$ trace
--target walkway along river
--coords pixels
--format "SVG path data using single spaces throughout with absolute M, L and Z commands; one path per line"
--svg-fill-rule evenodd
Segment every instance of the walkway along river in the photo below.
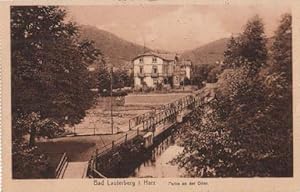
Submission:
M 180 170 L 177 165 L 171 164 L 171 160 L 175 158 L 183 149 L 183 148 L 178 145 L 180 141 L 179 136 L 180 128 L 181 124 L 177 124 L 171 128 L 166 130 L 157 137 L 155 138 L 154 143 L 150 148 L 146 149 L 143 146 L 143 140 L 138 138 L 135 139 L 126 146 L 122 146 L 114 151 L 111 152 L 103 156 L 96 162 L 97 170 L 101 171 L 101 175 L 111 178 L 143 177 L 181 177 L 184 172 L 181 168 Z
M 154 177 L 159 178 L 182 177 L 184 173 L 184 170 L 179 168 L 176 164 L 170 162 L 179 155 L 183 151 L 183 147 L 180 146 L 179 130 L 176 130 L 173 132 L 153 148 L 146 153 L 145 152 L 145 157 L 143 162 L 139 165 L 137 167 L 130 175 L 130 177 Z
M 199 93 L 187 96 L 165 106 L 152 116 L 143 116 L 139 117 L 135 120 L 135 124 L 129 124 L 135 126 L 136 134 L 134 131 L 132 136 L 126 134 L 125 139 L 121 139 L 120 142 L 113 142 L 111 146 L 103 151 L 100 152 L 96 150 L 95 155 L 90 159 L 87 173 L 88 177 L 108 177 L 112 178 L 137 177 L 177 177 L 181 174 L 181 170 L 175 170 L 175 168 L 170 165 L 168 160 L 171 160 L 177 156 L 181 149 L 176 143 L 176 136 L 175 132 L 179 131 L 184 120 L 196 107 L 203 107 L 215 97 L 204 97 Z M 151 171 L 146 171 L 148 169 Z

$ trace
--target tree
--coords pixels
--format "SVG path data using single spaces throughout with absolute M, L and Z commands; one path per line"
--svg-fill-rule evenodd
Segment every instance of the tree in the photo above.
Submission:
M 108 68 L 104 62 L 100 67 L 100 69 L 98 79 L 98 85 L 100 93 L 103 94 L 103 92 L 106 96 L 108 91 L 109 92 L 111 88 L 111 75 L 112 77 L 112 88 L 115 89 L 126 87 L 129 87 L 133 85 L 133 73 L 129 74 L 128 73 L 126 70 L 122 69 L 116 69 L 111 72 L 111 69 Z
M 191 79 L 191 83 L 192 81 L 194 85 L 198 85 L 199 89 L 203 87 L 203 82 L 213 83 L 217 82 L 217 81 L 219 74 L 221 74 L 223 70 L 223 67 L 219 64 L 201 64 L 203 65 L 194 66 L 193 69 L 193 73 Z
M 65 21 L 66 11 L 62 8 L 55 6 L 13 6 L 11 9 L 11 35 L 12 57 L 12 111 L 13 117 L 12 126 L 14 150 L 12 154 L 18 156 L 24 153 L 24 135 L 30 134 L 28 152 L 35 147 L 35 137 L 53 137 L 56 133 L 61 132 L 60 128 L 66 123 L 74 124 L 80 121 L 85 115 L 85 110 L 89 108 L 93 102 L 93 93 L 89 90 L 88 79 L 87 80 L 88 72 L 87 67 L 98 57 L 99 53 L 94 47 L 90 41 L 79 41 L 77 36 L 78 28 L 74 23 Z M 21 158 L 15 158 L 14 165 L 21 165 L 32 160 L 29 153 Z M 19 177 L 23 176 L 19 173 L 13 173 Z M 17 162 L 20 160 L 24 162 Z
M 239 42 L 240 38 L 236 37 L 235 39 L 232 35 L 231 37 L 227 44 L 226 50 L 224 52 L 224 64 L 226 68 L 234 68 L 240 66 L 240 61 L 235 59 L 239 58 L 239 48 L 240 44 Z
M 291 86 L 291 82 L 287 81 L 288 77 L 284 75 L 284 69 L 289 68 L 276 67 L 284 61 L 281 61 L 282 57 L 273 56 L 274 64 L 270 66 L 265 65 L 267 57 L 263 39 L 250 36 L 259 30 L 259 34 L 263 34 L 262 27 L 258 22 L 258 19 L 252 20 L 248 24 L 245 31 L 237 38 L 242 40 L 235 49 L 234 54 L 230 54 L 232 49 L 228 51 L 228 58 L 234 61 L 239 61 L 239 65 L 234 65 L 234 67 L 225 70 L 218 79 L 218 86 L 215 99 L 211 102 L 203 109 L 199 109 L 191 116 L 183 135 L 183 141 L 184 151 L 176 160 L 181 167 L 185 167 L 190 175 L 195 176 L 239 176 L 292 176 L 292 135 Z M 289 21 L 286 17 L 282 20 L 275 38 L 276 40 L 272 49 L 282 53 L 284 49 L 287 53 L 286 57 L 291 58 L 291 46 L 287 46 L 289 37 L 281 34 L 287 34 L 291 35 L 288 25 Z M 269 73 L 260 73 L 262 68 L 268 67 Z M 291 60 L 290 60 L 284 64 L 291 66 Z M 280 50 L 279 44 L 286 45 Z M 280 29 L 285 28 L 285 32 Z M 286 47 L 290 47 L 289 51 Z
M 266 38 L 264 32 L 264 26 L 261 18 L 257 15 L 248 21 L 242 34 L 236 37 L 231 37 L 231 38 L 227 46 L 227 50 L 224 53 L 225 58 L 224 61 L 226 68 L 234 68 L 244 66 L 249 70 L 249 75 L 254 76 L 259 72 L 260 68 L 266 65 L 267 57 Z
M 66 15 L 65 10 L 54 6 L 42 6 L 40 7 L 12 7 L 12 67 L 13 111 L 16 115 L 23 113 L 39 112 L 42 118 L 46 117 L 51 118 L 63 123 L 65 122 L 72 123 L 78 122 L 84 116 L 84 110 L 90 106 L 92 98 L 92 94 L 87 88 L 86 76 L 88 72 L 86 67 L 95 60 L 98 55 L 97 51 L 89 41 L 78 42 L 77 37 L 77 28 L 75 24 L 63 22 Z M 68 117 L 66 122 L 66 115 Z
M 209 72 L 207 76 L 207 82 L 210 83 L 216 83 L 218 79 L 218 77 L 223 71 L 223 67 L 219 64 L 215 64 Z
M 113 72 L 114 85 L 112 86 L 115 88 L 122 88 L 126 86 L 131 86 L 131 81 L 130 76 L 126 70 L 118 69 Z
M 78 42 L 76 35 L 77 31 L 76 25 L 72 23 L 65 23 L 64 18 L 66 14 L 65 10 L 58 7 L 48 6 L 40 7 L 12 7 L 12 22 L 12 75 L 13 111 L 16 115 L 23 113 L 39 112 L 42 118 L 47 117 L 52 118 L 61 123 L 67 122 L 70 123 L 77 123 L 84 115 L 84 111 L 92 104 L 92 94 L 87 88 L 87 65 L 94 60 L 97 55 L 96 51 L 88 41 Z M 66 122 L 66 116 L 68 117 Z
M 282 175 L 291 175 L 293 172 L 293 133 L 292 98 L 292 29 L 291 22 L 292 18 L 290 14 L 284 14 L 281 19 L 279 27 L 275 32 L 274 42 L 271 48 L 271 64 L 268 68 L 269 73 L 264 81 L 265 87 L 265 94 L 268 107 L 268 115 L 273 118 L 269 125 L 273 131 L 273 135 L 275 136 L 273 148 L 273 157 L 271 160 L 272 164 L 276 165 L 276 174 L 280 173 Z
M 271 48 L 272 54 L 272 61 L 274 70 L 278 72 L 278 71 L 283 72 L 285 77 L 291 82 L 292 74 L 292 28 L 291 26 L 292 18 L 290 14 L 286 14 L 284 15 L 283 15 L 278 28 L 275 33 L 275 39 L 273 44 Z
M 110 91 L 111 77 L 110 69 L 107 68 L 105 64 L 105 61 L 100 67 L 98 79 L 98 85 L 100 93 L 102 93 L 106 91 Z
M 258 70 L 258 69 L 266 64 L 267 57 L 266 38 L 264 32 L 264 26 L 261 18 L 257 15 L 249 20 L 241 36 L 241 46 L 240 55 L 245 58 L 249 62 L 253 63 L 253 64 L 252 68 Z

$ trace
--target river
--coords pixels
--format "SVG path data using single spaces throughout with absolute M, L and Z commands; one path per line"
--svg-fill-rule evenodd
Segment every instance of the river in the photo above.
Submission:
M 150 150 L 149 154 L 144 162 L 138 166 L 130 176 L 131 177 L 136 177 L 141 178 L 145 177 L 164 178 L 171 178 L 180 177 L 184 174 L 184 170 L 179 168 L 175 163 L 171 164 L 170 161 L 176 157 L 183 151 L 183 147 L 179 146 L 179 139 L 176 133 L 173 133 L 165 139 L 157 146 L 151 151 Z

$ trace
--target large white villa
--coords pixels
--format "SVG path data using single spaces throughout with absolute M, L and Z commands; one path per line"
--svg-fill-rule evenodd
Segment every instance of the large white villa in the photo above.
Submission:
M 133 65 L 134 79 L 134 88 L 140 88 L 144 86 L 144 85 L 155 88 L 158 84 L 167 85 L 172 85 L 176 87 L 180 86 L 180 82 L 182 82 L 185 78 L 190 79 L 191 75 L 191 61 L 185 60 L 180 61 L 178 54 L 163 54 L 152 52 L 141 54 L 136 57 L 132 61 Z

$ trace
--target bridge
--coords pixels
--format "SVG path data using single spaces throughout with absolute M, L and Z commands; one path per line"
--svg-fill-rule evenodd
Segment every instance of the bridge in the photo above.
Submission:
M 56 178 L 73 178 L 96 177 L 104 178 L 105 176 L 98 171 L 96 167 L 96 160 L 100 158 L 111 151 L 115 148 L 137 137 L 138 136 L 142 136 L 145 140 L 145 147 L 147 148 L 153 144 L 153 140 L 164 132 L 183 120 L 183 118 L 192 112 L 196 108 L 208 102 L 214 98 L 214 94 L 208 95 L 203 95 L 200 91 L 183 97 L 175 101 L 161 106 L 153 111 L 148 112 L 137 116 L 129 120 L 128 125 L 128 130 L 126 134 L 117 139 L 113 140 L 111 143 L 107 144 L 102 147 L 95 150 L 94 154 L 89 161 L 77 162 L 68 162 L 66 155 L 64 154 L 58 167 L 56 171 Z
M 98 158 L 100 158 L 115 148 L 138 136 L 142 136 L 145 140 L 145 147 L 152 146 L 154 138 L 158 137 L 160 134 L 172 127 L 176 124 L 182 122 L 183 118 L 189 114 L 195 109 L 209 102 L 214 98 L 214 94 L 203 96 L 200 91 L 195 93 L 181 98 L 171 103 L 162 106 L 154 111 L 148 112 L 130 119 L 128 124 L 129 130 L 125 136 L 113 141 L 110 144 L 106 145 L 100 149 L 96 149 L 94 154 L 91 159 L 88 163 L 88 170 L 87 177 L 91 177 L 104 178 L 105 176 L 100 173 L 97 169 L 96 162 Z

